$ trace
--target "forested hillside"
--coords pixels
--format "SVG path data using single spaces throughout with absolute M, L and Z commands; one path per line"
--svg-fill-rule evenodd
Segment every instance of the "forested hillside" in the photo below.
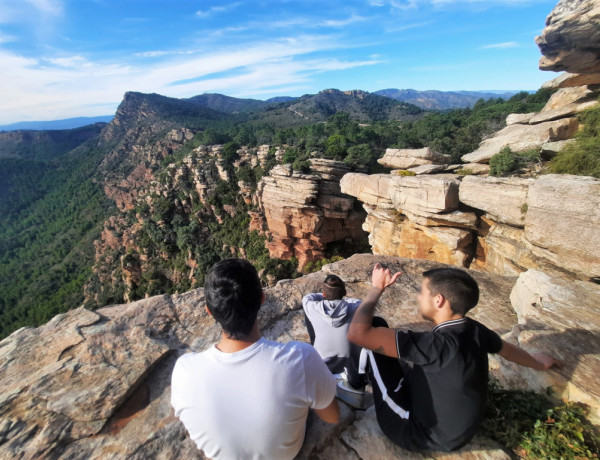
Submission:
M 419 147 L 428 145 L 457 159 L 477 146 L 482 137 L 501 127 L 508 113 L 538 111 L 551 93 L 545 89 L 533 95 L 521 93 L 508 100 L 496 99 L 478 102 L 472 109 L 425 113 L 416 107 L 366 93 L 328 90 L 315 95 L 276 103 L 263 109 L 231 114 L 209 108 L 195 102 L 137 93 L 127 93 L 113 121 L 100 131 L 100 124 L 68 131 L 14 133 L 0 144 L 0 331 L 2 337 L 21 326 L 42 324 L 57 313 L 79 306 L 85 297 L 91 307 L 162 292 L 180 292 L 203 282 L 203 274 L 213 262 L 235 250 L 241 250 L 272 278 L 295 276 L 294 262 L 269 259 L 264 236 L 250 230 L 250 213 L 257 211 L 246 198 L 275 164 L 288 162 L 296 171 L 311 172 L 309 158 L 328 158 L 377 170 L 377 160 L 388 147 Z M 185 177 L 174 178 L 173 171 L 191 158 L 199 145 L 224 145 L 220 167 L 227 172 L 227 180 L 215 173 L 216 157 L 205 157 L 206 171 L 212 171 L 214 194 L 208 198 L 208 208 L 199 201 L 189 202 L 197 191 L 186 184 Z M 130 246 L 136 251 L 101 250 L 100 232 L 113 232 L 118 240 L 134 226 L 140 226 Z M 240 161 L 238 149 L 270 144 L 270 154 L 259 164 Z M 141 259 L 154 269 L 145 271 L 134 287 L 130 282 Z M 339 245 L 331 245 L 325 256 L 348 255 Z M 146 189 L 145 201 L 138 201 L 137 194 Z M 195 266 L 185 264 L 193 257 Z M 239 181 L 248 189 L 240 190 Z M 159 184 L 152 190 L 151 181 Z

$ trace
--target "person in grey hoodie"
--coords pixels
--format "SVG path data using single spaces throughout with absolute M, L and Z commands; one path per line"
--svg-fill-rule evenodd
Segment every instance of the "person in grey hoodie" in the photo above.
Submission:
M 311 293 L 306 295 L 302 302 L 305 315 L 305 321 L 312 344 L 332 373 L 342 373 L 346 366 L 350 350 L 350 344 L 347 338 L 347 332 L 353 316 L 361 301 L 355 298 L 344 298 L 346 294 L 345 284 L 341 278 L 335 275 L 328 275 L 324 281 L 321 293 Z

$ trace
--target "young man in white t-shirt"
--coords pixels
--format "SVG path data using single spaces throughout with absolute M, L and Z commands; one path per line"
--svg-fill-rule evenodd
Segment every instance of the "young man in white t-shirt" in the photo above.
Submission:
M 296 456 L 303 443 L 309 408 L 313 408 L 319 417 L 328 423 L 337 423 L 339 419 L 339 408 L 335 398 L 337 382 L 314 348 L 306 343 L 292 342 L 284 344 L 265 339 L 260 335 L 257 318 L 264 296 L 256 270 L 249 262 L 239 259 L 226 259 L 214 265 L 206 277 L 205 288 L 206 309 L 223 328 L 221 341 L 202 353 L 187 353 L 177 360 L 172 375 L 171 402 L 175 412 L 200 450 L 212 459 L 290 459 Z

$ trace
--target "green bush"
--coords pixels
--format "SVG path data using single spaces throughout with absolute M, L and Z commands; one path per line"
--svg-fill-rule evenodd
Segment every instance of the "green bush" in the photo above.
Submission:
M 583 406 L 571 403 L 555 407 L 545 395 L 530 391 L 510 390 L 501 389 L 495 381 L 489 384 L 488 401 L 481 433 L 501 443 L 504 447 L 512 449 L 519 457 L 528 458 L 577 459 L 590 459 L 597 458 L 600 447 L 600 438 L 594 427 L 587 419 L 587 409 Z
M 344 258 L 340 256 L 333 256 L 330 258 L 324 258 L 313 262 L 309 262 L 305 267 L 304 271 L 307 273 L 311 273 L 319 271 L 326 265 L 332 263 L 344 260 Z
M 505 176 L 519 169 L 528 164 L 540 161 L 539 149 L 533 149 L 517 153 L 513 152 L 507 145 L 498 153 L 491 158 L 489 163 L 490 167 L 490 172 L 488 173 L 492 176 Z
M 600 178 L 600 107 L 589 109 L 580 115 L 580 119 L 585 128 L 578 134 L 576 143 L 567 146 L 552 159 L 549 166 L 549 172 L 560 174 L 569 174 L 589 176 Z

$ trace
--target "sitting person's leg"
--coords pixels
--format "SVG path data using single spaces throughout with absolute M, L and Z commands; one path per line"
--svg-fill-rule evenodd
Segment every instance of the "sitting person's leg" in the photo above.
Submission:
M 350 342 L 350 352 L 346 368 L 346 381 L 338 381 L 338 390 L 337 397 L 355 409 L 364 409 L 364 388 L 368 381 L 367 368 L 368 350 L 362 348 Z M 388 327 L 387 323 L 383 318 L 377 317 L 373 317 L 373 327 Z
M 350 342 L 350 353 L 346 370 L 347 370 L 347 381 L 354 389 L 363 389 L 367 382 L 367 376 L 363 369 L 361 373 L 361 353 L 364 359 L 367 349 L 364 353 L 362 348 Z M 387 322 L 382 317 L 373 317 L 373 327 L 389 327 Z M 365 363 L 363 362 L 363 367 Z

